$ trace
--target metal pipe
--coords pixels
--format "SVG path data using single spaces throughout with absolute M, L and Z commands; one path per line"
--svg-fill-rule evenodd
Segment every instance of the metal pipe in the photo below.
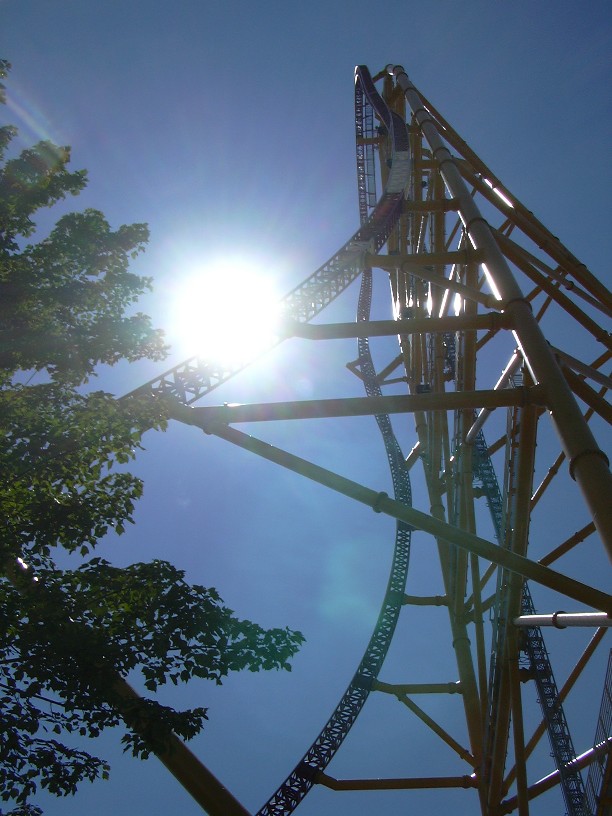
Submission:
M 249 816 L 249 812 L 174 733 L 164 736 L 163 743 L 159 742 L 150 749 L 175 778 L 209 816 Z M 127 725 L 147 741 L 148 724 L 139 714 L 139 705 L 144 700 L 119 673 L 111 673 L 109 677 L 108 687 L 103 689 L 107 702 L 114 707 Z M 45 592 L 45 587 L 34 575 L 32 571 L 21 559 L 17 559 L 13 564 L 9 564 L 5 574 L 18 591 L 40 596 Z M 66 616 L 70 629 L 74 629 L 80 640 L 95 632 L 87 626 L 78 626 Z
M 506 645 L 507 653 L 510 692 L 511 698 L 512 728 L 516 766 L 517 802 L 518 802 L 519 816 L 529 816 L 529 810 L 527 786 L 526 756 L 524 734 L 523 711 L 521 696 L 521 686 L 519 672 L 519 652 L 516 632 L 512 633 L 509 632 Z
M 413 684 L 391 684 L 375 679 L 372 684 L 372 689 L 380 691 L 397 696 L 407 694 L 440 694 L 438 693 L 452 694 L 461 693 L 461 686 L 460 682 L 437 683 Z
M 398 695 L 398 700 L 408 708 L 444 742 L 451 748 L 464 760 L 474 768 L 478 767 L 479 761 L 444 729 L 430 716 L 407 696 L 403 695 Z
M 477 786 L 477 782 L 475 776 L 443 777 L 401 778 L 379 779 L 348 779 L 338 780 L 320 771 L 315 778 L 315 782 L 336 791 L 347 790 L 398 790 L 436 788 L 473 788 Z
M 500 303 L 494 296 L 445 277 L 420 265 L 411 263 L 410 259 L 417 256 L 406 255 L 408 256 L 383 256 L 383 260 L 377 260 L 382 256 L 372 256 L 371 267 L 394 270 L 398 267 L 402 272 L 432 283 L 435 286 L 460 295 L 471 301 L 479 303 L 490 309 L 499 309 Z M 423 253 L 423 257 L 435 258 L 435 253 L 427 254 Z M 432 260 L 429 262 L 433 265 L 436 261 Z M 400 266 L 398 261 L 404 259 Z M 455 253 L 444 253 L 449 256 Z
M 466 621 L 455 614 L 456 598 L 456 587 L 452 567 L 453 549 L 447 537 L 435 535 L 449 611 L 449 619 L 452 635 L 452 643 L 456 658 L 459 677 L 461 683 L 463 704 L 473 760 L 473 767 L 479 768 L 482 760 L 482 737 L 480 717 L 480 702 Z M 428 494 L 431 507 L 431 518 L 443 524 L 445 523 L 445 510 L 441 495 L 440 481 L 437 477 L 440 459 L 440 430 L 428 434 L 430 449 L 425 474 Z M 417 711 L 415 704 L 407 697 L 402 701 L 433 728 L 426 718 L 425 712 Z M 423 424 L 426 429 L 428 425 L 424 414 L 420 419 L 418 411 L 416 416 L 417 426 Z M 436 725 L 437 733 L 450 744 L 450 736 Z
M 536 403 L 541 405 L 544 400 L 543 390 L 538 387 L 491 391 L 453 392 L 441 393 L 426 393 L 411 395 L 377 396 L 279 402 L 275 403 L 227 404 L 220 406 L 200 407 L 192 408 L 200 426 L 242 422 L 308 419 L 400 413 L 423 411 L 441 411 L 474 408 L 479 406 L 504 407 Z
M 560 629 L 564 629 L 568 627 L 612 627 L 612 617 L 603 613 L 586 612 L 580 613 L 566 613 L 562 611 L 550 614 L 521 615 L 513 619 L 513 624 L 518 627 L 536 627 L 548 626 Z
M 514 573 L 504 578 L 508 585 L 506 598 L 507 606 L 502 605 L 499 611 L 504 630 L 498 629 L 497 646 L 501 662 L 498 676 L 498 698 L 494 727 L 494 736 L 491 747 L 490 802 L 492 806 L 500 801 L 503 795 L 503 783 L 510 724 L 512 718 L 517 774 L 517 785 L 520 792 L 519 809 L 522 816 L 528 813 L 522 708 L 520 704 L 520 685 L 518 673 L 519 653 L 517 631 L 508 627 L 507 621 L 518 614 L 521 608 L 521 598 L 523 591 L 523 581 Z M 537 416 L 532 408 L 513 414 L 512 427 L 507 430 L 514 447 L 518 442 L 518 449 L 508 462 L 512 484 L 508 491 L 506 506 L 507 519 L 506 542 L 512 552 L 526 556 L 529 540 L 529 513 L 524 510 L 528 508 L 531 495 L 537 425 Z
M 425 332 L 432 333 L 443 333 L 470 330 L 496 330 L 510 327 L 508 316 L 498 312 L 467 316 L 421 317 L 398 320 L 385 320 L 330 324 L 307 323 L 286 319 L 282 327 L 284 335 L 311 340 L 319 340 L 400 335 Z
M 494 387 L 494 390 L 498 390 L 505 389 L 510 379 L 516 372 L 522 362 L 522 358 L 518 351 L 515 351 L 506 367 Z M 482 428 L 492 412 L 492 408 L 484 407 L 479 413 L 476 419 L 468 431 L 465 438 L 465 444 L 474 444 L 477 435 Z
M 518 344 L 534 381 L 547 384 L 551 415 L 569 462 L 570 475 L 579 485 L 604 544 L 612 561 L 612 477 L 607 456 L 600 448 L 586 422 L 535 318 L 487 222 L 481 214 L 468 189 L 449 150 L 438 133 L 437 127 L 428 110 L 424 107 L 418 92 L 402 67 L 389 65 L 386 70 L 402 89 L 415 118 L 430 146 L 451 198 L 456 198 L 464 228 L 474 248 L 484 252 L 483 270 L 495 295 L 502 301 L 503 309 L 511 315 Z
M 401 269 L 404 264 L 432 267 L 437 265 L 444 266 L 451 264 L 467 264 L 475 261 L 479 262 L 483 260 L 483 256 L 473 249 L 460 249 L 446 252 L 442 251 L 425 252 L 410 254 L 384 255 L 366 253 L 364 259 L 365 265 L 390 270 Z M 445 278 L 437 276 L 441 283 L 446 283 Z
M 536 259 L 522 247 L 518 247 L 513 241 L 503 234 L 495 232 L 497 239 L 507 257 L 531 279 L 538 289 L 543 291 L 552 298 L 599 342 L 600 342 L 609 350 L 611 345 L 610 335 L 602 325 L 588 315 L 571 299 L 562 291 L 563 281 L 551 281 L 544 270 L 538 272 Z M 607 308 L 603 307 L 607 313 Z
M 490 181 L 492 188 L 488 188 L 484 182 L 486 189 L 503 190 L 504 197 L 508 200 L 511 206 L 505 210 L 505 215 L 511 223 L 516 225 L 564 269 L 570 270 L 574 277 L 602 302 L 612 309 L 612 298 L 605 285 L 599 280 L 574 256 L 567 249 L 522 203 L 505 188 L 492 172 L 431 103 L 419 92 L 423 103 L 444 129 L 445 138 L 460 153 L 482 178 Z
M 551 345 L 551 349 L 558 358 L 576 372 L 583 375 L 587 378 L 591 379 L 607 389 L 612 389 L 612 377 L 607 376 L 592 366 L 585 364 L 566 352 L 561 350 L 556 347 Z
M 583 541 L 591 534 L 595 531 L 595 525 L 590 522 L 545 556 L 540 559 L 541 564 L 548 566 L 575 546 Z
M 580 770 L 588 766 L 601 755 L 609 753 L 612 749 L 612 737 L 609 737 L 597 746 L 588 750 L 565 765 L 564 771 L 573 771 Z M 529 787 L 527 793 L 530 800 L 540 795 L 560 783 L 562 778 L 561 771 L 558 769 L 535 783 Z M 510 814 L 517 806 L 519 799 L 515 796 L 501 803 L 501 808 L 500 812 L 504 814 Z
M 405 460 L 406 469 L 410 470 L 416 462 L 420 459 L 422 454 L 422 450 L 420 441 L 417 441 L 408 455 Z
M 599 628 L 593 636 L 559 692 L 557 703 L 562 704 L 573 687 L 606 633 L 604 628 Z M 531 754 L 540 740 L 546 730 L 547 724 L 546 720 L 542 719 L 536 728 L 525 748 L 525 757 L 528 758 Z M 516 765 L 509 772 L 504 784 L 504 789 L 506 793 L 514 781 L 516 774 Z
M 179 738 L 172 734 L 166 738 L 163 746 L 156 746 L 154 752 L 157 757 L 183 787 L 209 816 L 249 816 L 249 812 L 235 798 L 230 792 L 190 750 Z M 123 678 L 117 676 L 112 690 L 128 706 L 126 710 L 119 708 L 121 715 L 129 726 L 138 732 L 141 723 L 132 721 L 126 711 L 130 711 L 129 704 L 143 700 Z
M 612 424 L 612 409 L 609 403 L 588 384 L 583 377 L 578 375 L 569 367 L 563 366 L 563 371 L 568 384 L 576 395 L 578 397 L 603 419 L 609 424 Z M 607 391 L 607 386 L 600 390 Z
M 408 605 L 435 606 L 448 606 L 448 601 L 446 596 L 419 596 L 409 595 L 405 594 L 402 603 Z
M 198 420 L 198 410 L 177 403 L 169 407 L 171 418 L 189 424 L 201 427 L 206 432 L 223 438 L 242 448 L 246 449 L 372 508 L 376 512 L 404 521 L 413 527 L 427 532 L 439 539 L 453 543 L 509 570 L 561 593 L 581 603 L 612 614 L 612 596 L 510 551 L 506 550 L 487 540 L 446 523 L 391 498 L 384 492 L 377 492 L 358 483 L 226 425 L 202 425 Z

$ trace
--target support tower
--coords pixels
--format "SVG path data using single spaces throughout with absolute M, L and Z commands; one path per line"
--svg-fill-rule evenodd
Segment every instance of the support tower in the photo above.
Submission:
M 612 611 L 607 560 L 601 553 L 612 557 L 612 482 L 606 453 L 612 410 L 608 401 L 612 297 L 603 284 L 504 185 L 415 86 L 401 66 L 391 65 L 373 78 L 363 65 L 355 72 L 355 116 L 360 226 L 342 248 L 284 299 L 286 322 L 273 344 L 293 336 L 324 349 L 337 338 L 356 338 L 356 355 L 346 375 L 362 382 L 365 396 L 328 399 L 295 402 L 191 407 L 198 400 L 239 372 L 195 357 L 138 390 L 170 398 L 172 415 L 294 471 L 396 520 L 396 540 L 388 587 L 370 643 L 334 712 L 292 770 L 258 815 L 290 814 L 316 784 L 335 790 L 403 790 L 408 814 L 413 789 L 457 788 L 458 813 L 528 814 L 531 801 L 554 786 L 570 816 L 609 814 L 605 801 L 611 734 L 599 734 L 597 743 L 571 739 L 570 700 L 606 631 Z M 371 415 L 391 471 L 392 492 L 358 483 L 235 428 L 244 422 L 352 416 Z M 337 779 L 328 766 L 371 695 L 390 695 L 405 714 L 407 735 L 413 727 L 430 729 L 455 771 L 406 767 L 403 778 Z M 385 676 L 384 660 L 392 640 L 414 615 L 423 643 L 445 626 L 455 668 L 452 680 L 430 677 L 414 635 L 403 677 Z M 356 322 L 332 323 L 314 319 L 359 278 Z M 569 633 L 560 674 L 554 671 L 543 633 L 561 628 Z M 458 731 L 430 710 L 447 710 L 426 701 L 452 694 L 464 726 Z M 601 691 L 599 685 L 578 707 L 594 735 Z M 601 770 L 602 789 L 587 801 L 582 772 L 592 762 Z M 415 559 L 427 559 L 432 586 L 410 584 Z M 548 775 L 532 764 L 543 739 L 549 741 Z

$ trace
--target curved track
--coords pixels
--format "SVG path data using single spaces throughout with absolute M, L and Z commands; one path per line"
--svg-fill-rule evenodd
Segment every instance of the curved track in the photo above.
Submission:
M 322 731 L 292 772 L 263 807 L 258 812 L 257 816 L 269 816 L 292 813 L 315 782 L 317 774 L 325 769 L 342 743 L 366 701 L 374 681 L 377 677 L 391 643 L 403 601 L 408 568 L 411 528 L 399 520 L 396 526 L 396 538 L 390 576 L 379 617 L 363 657 L 348 687 Z M 401 209 L 406 180 L 408 142 L 405 124 L 397 115 L 391 112 L 376 91 L 367 68 L 357 68 L 355 103 L 357 139 L 357 158 L 362 228 L 357 234 L 368 238 L 377 250 L 384 244 L 394 223 L 394 217 Z M 369 105 L 389 129 L 393 151 L 393 164 L 397 163 L 401 169 L 391 175 L 380 202 L 375 206 L 373 216 L 367 216 L 367 188 L 364 169 L 365 155 L 360 143 L 365 136 L 363 122 L 370 119 Z M 395 498 L 408 506 L 411 502 L 410 482 L 403 455 L 392 429 L 388 414 L 376 416 L 390 467 Z M 366 337 L 358 340 L 358 367 L 368 396 L 382 396 Z M 370 314 L 372 287 L 371 269 L 363 272 L 356 320 L 368 322 Z
M 355 91 L 355 117 L 358 134 L 362 128 L 364 111 L 369 106 L 386 124 L 389 130 L 391 143 L 391 168 L 386 186 L 380 198 L 368 214 L 361 204 L 361 226 L 349 240 L 327 261 L 283 298 L 281 302 L 288 324 L 288 337 L 291 333 L 291 322 L 307 323 L 340 295 L 363 271 L 365 253 L 377 253 L 386 242 L 402 212 L 404 190 L 409 178 L 408 137 L 406 125 L 400 117 L 391 112 L 378 93 L 366 67 L 356 68 Z M 151 393 L 176 397 L 185 405 L 192 404 L 251 364 L 256 358 L 247 359 L 233 366 L 221 366 L 213 360 L 192 357 L 129 393 L 125 397 Z M 270 348 L 285 337 L 280 337 L 271 342 Z
M 376 627 L 354 677 L 323 730 L 257 816 L 291 814 L 317 781 L 338 789 L 385 787 L 385 780 L 331 780 L 323 772 L 353 725 L 372 688 L 394 695 L 441 738 L 462 775 L 425 777 L 414 770 L 422 758 L 412 755 L 414 778 L 390 780 L 396 788 L 445 787 L 479 788 L 473 810 L 488 816 L 523 808 L 549 784 L 528 786 L 527 764 L 541 734 L 548 730 L 558 779 L 570 815 L 585 816 L 583 787 L 562 703 L 593 653 L 595 644 L 576 657 L 571 680 L 558 692 L 540 628 L 528 625 L 520 638 L 513 619 L 535 610 L 525 575 L 548 607 L 550 591 L 610 613 L 612 598 L 595 586 L 588 572 L 568 590 L 568 575 L 546 568 L 597 530 L 612 554 L 611 485 L 605 457 L 588 422 L 612 421 L 612 410 L 604 397 L 612 382 L 600 369 L 612 358 L 612 343 L 601 318 L 612 314 L 612 299 L 603 285 L 507 190 L 409 80 L 401 66 L 387 66 L 383 90 L 379 94 L 366 67 L 355 69 L 355 114 L 360 227 L 342 248 L 283 299 L 288 326 L 270 347 L 316 316 L 361 275 L 356 326 L 330 327 L 345 332 L 326 336 L 358 336 L 358 361 L 349 366 L 362 379 L 366 392 L 365 413 L 375 413 L 391 472 L 396 501 L 381 510 L 399 520 L 391 574 Z M 446 607 L 458 682 L 423 684 L 431 694 L 458 693 L 465 715 L 460 735 L 439 723 L 409 699 L 411 685 L 375 684 L 404 603 Z M 252 359 L 230 370 L 194 357 L 133 392 L 169 395 L 188 406 L 243 369 Z M 592 521 L 560 544 L 550 536 L 551 520 L 534 512 L 542 497 L 551 504 L 548 491 L 566 457 L 571 479 L 579 483 Z M 388 271 L 394 310 L 402 322 L 378 331 L 369 325 L 370 337 L 399 332 L 400 352 L 377 376 L 361 324 L 369 324 L 372 295 L 372 266 Z M 410 547 L 411 522 L 435 539 L 441 570 L 431 595 L 404 596 Z M 382 387 L 400 381 L 407 384 L 410 395 L 401 412 L 414 412 L 417 441 L 406 461 L 387 415 L 381 413 Z M 226 405 L 221 409 L 186 409 L 179 417 L 287 466 L 290 456 L 271 455 L 265 442 L 242 443 L 235 436 L 186 416 L 208 411 L 223 428 L 246 417 L 261 419 L 260 411 L 239 414 Z M 521 682 L 530 680 L 542 705 L 543 723 L 529 741 L 524 740 Z M 409 469 L 420 460 L 431 516 L 411 509 Z M 568 318 L 594 363 L 586 364 L 555 347 L 565 344 L 564 328 Z M 310 414 L 299 403 L 287 403 L 276 417 L 351 415 L 327 411 L 315 402 Z M 557 452 L 548 425 L 539 430 L 550 418 L 562 450 L 537 488 L 533 480 L 535 471 L 546 472 L 540 453 Z M 473 410 L 485 406 L 500 437 L 489 449 Z M 476 506 L 479 494 L 486 498 L 499 547 L 478 536 L 486 514 Z M 496 449 L 506 456 L 496 469 L 504 477 L 502 490 L 491 460 Z M 379 199 L 376 194 L 376 150 L 385 187 Z M 511 361 L 499 382 L 482 391 L 509 356 Z M 521 365 L 524 383 L 510 395 L 512 375 Z M 375 497 L 365 502 L 378 511 L 389 497 L 369 491 Z M 491 609 L 492 642 L 485 643 L 485 626 Z M 304 467 L 297 471 L 331 487 Z M 486 590 L 488 580 L 497 574 L 497 588 Z M 400 365 L 402 377 L 385 380 Z M 445 596 L 435 595 L 441 576 Z M 567 477 L 561 496 L 574 485 Z M 570 573 L 583 565 L 574 560 Z M 490 226 L 501 215 L 500 227 Z
M 376 89 L 367 68 L 360 66 L 355 71 L 355 118 L 357 141 L 357 166 L 360 195 L 360 227 L 341 249 L 286 296 L 282 302 L 286 318 L 291 322 L 306 323 L 318 314 L 363 273 L 357 320 L 368 321 L 371 301 L 371 270 L 364 270 L 365 253 L 377 253 L 385 244 L 402 213 L 404 194 L 410 171 L 408 134 L 405 121 L 387 106 Z M 313 785 L 317 773 L 326 767 L 343 741 L 364 704 L 389 648 L 402 604 L 408 567 L 411 527 L 398 521 L 395 546 L 389 581 L 378 620 L 365 653 L 349 686 L 316 740 L 289 776 L 259 812 L 259 816 L 291 813 Z M 147 393 L 175 398 L 189 406 L 242 370 L 254 360 L 249 360 L 231 368 L 217 366 L 213 361 L 191 358 L 125 396 Z M 381 197 L 376 201 L 373 175 L 367 178 L 366 163 L 371 161 L 371 151 L 363 143 L 374 114 L 388 133 L 390 150 L 389 171 Z M 376 419 L 382 436 L 391 472 L 395 498 L 408 506 L 411 502 L 410 483 L 403 456 L 387 415 L 377 415 Z M 358 345 L 360 374 L 368 396 L 381 395 L 370 353 L 367 339 L 361 338 Z

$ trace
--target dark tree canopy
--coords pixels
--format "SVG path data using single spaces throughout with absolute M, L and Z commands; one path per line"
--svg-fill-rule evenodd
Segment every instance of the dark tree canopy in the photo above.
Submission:
M 164 406 L 148 399 L 118 401 L 113 395 L 85 388 L 99 365 L 165 356 L 163 338 L 144 314 L 132 312 L 135 302 L 150 286 L 150 281 L 129 271 L 130 260 L 142 251 L 149 237 L 146 225 L 136 224 L 112 230 L 102 213 L 92 209 L 63 216 L 47 237 L 33 244 L 36 212 L 81 191 L 86 183 L 85 171 L 68 171 L 70 150 L 44 141 L 7 160 L 16 129 L 3 126 L 0 135 L 0 506 L 5 522 L 0 531 L 0 798 L 15 805 L 14 816 L 40 812 L 31 799 L 40 785 L 59 796 L 74 793 L 80 781 L 108 776 L 108 763 L 75 747 L 70 735 L 95 738 L 105 728 L 124 723 L 124 748 L 142 759 L 162 746 L 171 733 L 187 739 L 201 731 L 207 716 L 205 708 L 179 711 L 143 697 L 128 704 L 118 692 L 117 678 L 140 676 L 143 687 L 153 693 L 161 684 L 203 678 L 219 683 L 232 670 L 287 669 L 303 638 L 288 629 L 265 630 L 254 623 L 237 619 L 214 590 L 187 583 L 182 572 L 163 560 L 120 569 L 96 557 L 71 570 L 58 569 L 54 556 L 62 549 L 85 557 L 107 532 L 123 533 L 142 491 L 142 482 L 122 467 L 134 457 L 146 429 L 165 429 Z M 10 65 L 0 60 L 0 77 L 5 77 Z

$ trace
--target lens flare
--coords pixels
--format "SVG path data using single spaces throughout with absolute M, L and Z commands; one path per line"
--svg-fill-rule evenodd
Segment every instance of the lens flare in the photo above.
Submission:
M 188 355 L 202 357 L 224 365 L 238 365 L 253 359 L 262 351 L 272 346 L 277 336 L 281 310 L 278 296 L 272 281 L 263 268 L 243 259 L 230 258 L 214 262 L 187 275 L 177 290 L 171 306 L 171 323 L 167 331 L 172 345 L 178 346 Z

